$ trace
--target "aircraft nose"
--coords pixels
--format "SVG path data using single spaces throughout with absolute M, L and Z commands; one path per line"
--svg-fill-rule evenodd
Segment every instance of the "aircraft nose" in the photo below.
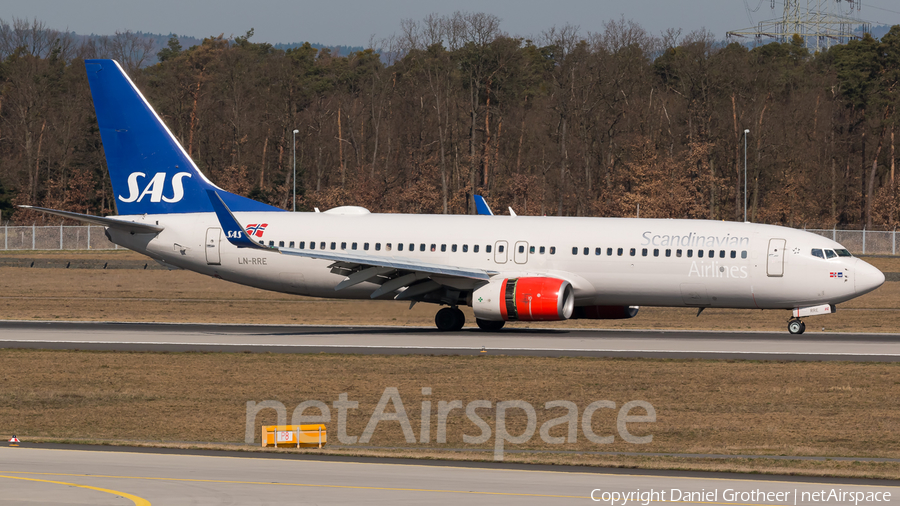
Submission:
M 885 281 L 885 276 L 880 270 L 862 260 L 858 259 L 854 270 L 855 274 L 855 292 L 860 295 L 871 291 L 882 285 Z

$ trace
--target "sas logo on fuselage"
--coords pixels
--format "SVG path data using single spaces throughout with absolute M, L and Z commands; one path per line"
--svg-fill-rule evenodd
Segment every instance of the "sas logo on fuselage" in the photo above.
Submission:
M 151 203 L 157 203 L 161 202 L 172 203 L 180 202 L 184 196 L 184 189 L 182 179 L 186 177 L 190 178 L 191 174 L 187 172 L 181 172 L 177 173 L 172 176 L 172 196 L 168 197 L 163 194 L 164 192 L 166 180 L 166 173 L 162 172 L 156 173 L 144 186 L 142 191 L 140 188 L 138 178 L 147 178 L 146 174 L 139 172 L 129 174 L 127 182 L 129 190 L 129 195 L 127 198 L 120 195 L 117 197 L 123 203 L 141 202 L 143 198 L 149 195 Z

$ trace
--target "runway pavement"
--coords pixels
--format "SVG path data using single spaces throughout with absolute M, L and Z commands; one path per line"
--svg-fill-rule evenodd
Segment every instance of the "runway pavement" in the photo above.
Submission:
M 266 504 L 463 504 L 591 504 L 592 493 L 597 503 L 610 505 L 614 494 L 645 493 L 646 504 L 680 501 L 693 503 L 749 505 L 788 505 L 855 504 L 865 505 L 895 501 L 900 497 L 900 489 L 893 481 L 829 479 L 660 471 L 639 471 L 559 466 L 532 466 L 489 463 L 430 462 L 339 457 L 300 456 L 287 453 L 261 454 L 144 449 L 54 449 L 1 447 L 0 452 L 0 504 L 93 504 L 97 505 Z M 824 499 L 831 494 L 843 494 L 843 500 Z M 626 504 L 644 504 L 639 496 Z
M 406 354 L 491 354 L 547 356 L 688 358 L 767 360 L 801 360 L 900 361 L 900 334 L 856 334 L 818 333 L 793 336 L 786 333 L 739 332 L 525 329 L 508 329 L 493 333 L 470 329 L 454 332 L 441 332 L 428 328 L 392 327 L 351 327 L 179 324 L 45 322 L 24 322 L 0 321 L 0 348 L 77 349 L 85 350 L 313 353 Z

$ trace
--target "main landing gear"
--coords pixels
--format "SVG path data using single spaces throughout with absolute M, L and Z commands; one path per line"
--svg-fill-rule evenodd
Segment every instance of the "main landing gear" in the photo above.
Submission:
M 793 319 L 788 322 L 788 329 L 790 333 L 796 335 L 803 334 L 806 328 L 805 324 L 798 317 L 797 319 Z
M 504 325 L 506 321 L 495 321 L 487 320 L 476 318 L 476 323 L 481 330 L 488 331 L 497 331 L 501 329 Z
M 439 331 L 458 331 L 462 329 L 465 323 L 465 316 L 463 312 L 456 307 L 447 307 L 438 311 L 435 317 L 435 323 Z

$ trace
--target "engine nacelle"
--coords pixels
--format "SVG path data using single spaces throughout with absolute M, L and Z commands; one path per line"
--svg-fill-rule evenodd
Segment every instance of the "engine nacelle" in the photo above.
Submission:
M 471 304 L 477 318 L 492 321 L 551 321 L 568 319 L 572 316 L 574 305 L 574 292 L 570 283 L 562 279 L 542 277 L 522 277 L 524 278 L 495 280 L 476 289 L 472 294 Z
M 638 314 L 639 306 L 601 306 L 583 306 L 574 308 L 572 319 L 596 319 L 600 320 L 627 319 L 635 317 Z

